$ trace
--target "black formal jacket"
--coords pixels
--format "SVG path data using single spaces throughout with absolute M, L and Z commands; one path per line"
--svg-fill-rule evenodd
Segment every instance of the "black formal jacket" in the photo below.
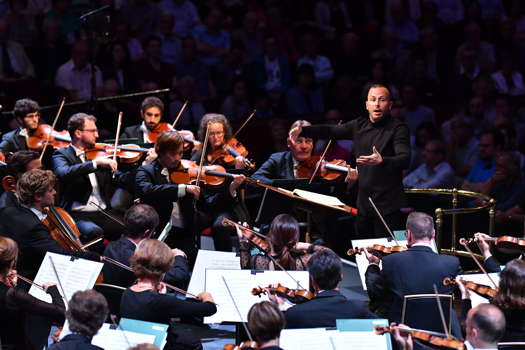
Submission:
M 136 192 L 142 203 L 148 204 L 154 207 L 158 212 L 160 219 L 159 227 L 161 231 L 170 219 L 173 207 L 173 202 L 178 201 L 183 219 L 186 226 L 185 228 L 188 233 L 193 233 L 193 222 L 194 215 L 193 196 L 189 195 L 184 195 L 181 199 L 178 194 L 179 185 L 171 183 L 161 173 L 163 168 L 159 161 L 155 160 L 151 164 L 139 167 L 136 174 Z M 223 189 L 210 193 L 205 187 L 201 187 L 201 192 L 199 200 L 197 202 L 197 209 L 206 212 L 214 212 L 223 207 L 230 208 L 236 204 L 237 199 L 232 197 L 226 189 L 230 186 L 225 185 Z
M 101 195 L 108 209 L 111 205 L 105 194 L 112 181 L 112 175 L 109 169 L 98 167 L 95 169 L 92 161 L 82 162 L 80 158 L 76 155 L 74 148 L 71 146 L 56 150 L 53 155 L 52 160 L 54 172 L 60 181 L 59 206 L 67 210 L 70 210 L 74 201 L 86 204 L 92 192 L 92 187 L 89 178 L 89 174 L 94 172 L 96 176 Z M 115 183 L 124 186 L 123 181 L 125 174 L 117 170 L 115 178 Z
M 383 158 L 383 163 L 376 165 L 366 165 L 358 164 L 357 168 L 359 172 L 357 206 L 360 216 L 377 216 L 367 197 L 371 197 L 382 214 L 391 214 L 406 206 L 406 200 L 402 180 L 403 176 L 402 171 L 408 167 L 410 162 L 410 153 L 409 130 L 406 124 L 396 118 L 388 117 L 376 123 L 371 123 L 368 117 L 361 117 L 341 125 L 316 125 L 302 128 L 301 136 L 325 139 L 348 139 L 353 140 L 355 157 L 363 156 L 372 154 L 372 149 L 374 145 Z
M 0 144 L 0 151 L 5 154 L 10 152 L 14 153 L 18 151 L 28 150 L 26 139 L 25 137 L 20 135 L 22 128 L 18 128 L 3 135 L 2 140 Z
M 295 305 L 291 307 L 285 312 L 286 328 L 305 328 L 328 327 L 336 327 L 336 319 L 363 318 L 375 318 L 376 316 L 367 309 L 364 304 L 354 301 L 348 299 L 338 291 L 334 290 L 326 290 L 318 294 L 311 300 L 304 303 Z
M 75 333 L 74 334 L 70 334 L 64 337 L 60 342 L 53 345 L 49 347 L 49 350 L 103 350 L 103 348 L 96 346 L 91 344 L 91 340 L 90 340 L 85 336 L 81 334 Z
M 292 152 L 288 151 L 282 152 L 274 153 L 268 158 L 252 176 L 253 179 L 258 180 L 266 184 L 271 185 L 273 179 L 295 179 L 294 170 L 293 157 Z
M 123 138 L 135 138 L 139 140 L 140 144 L 143 140 L 143 132 L 141 129 L 141 124 L 137 125 L 126 127 L 120 137 Z
M 104 256 L 111 258 L 129 266 L 130 265 L 129 261 L 136 249 L 136 245 L 127 238 L 122 236 L 121 238 L 108 244 L 104 251 Z M 185 289 L 189 281 L 189 271 L 187 259 L 181 256 L 176 256 L 175 259 L 174 265 L 166 274 L 163 281 L 176 286 Z M 133 272 L 127 271 L 117 266 L 105 262 L 103 269 L 104 282 L 107 283 L 124 287 L 128 287 L 132 285 L 136 278 Z
M 63 248 L 54 240 L 51 237 L 48 229 L 30 209 L 23 207 L 8 207 L 0 210 L 0 232 L 4 235 L 16 241 L 19 247 L 18 270 L 21 275 L 31 279 L 35 277 L 45 255 L 49 250 L 49 252 L 80 257 L 96 261 L 100 261 L 99 254 L 87 251 L 75 251 Z
M 389 307 L 389 319 L 394 322 L 400 321 L 404 296 L 415 294 L 434 294 L 433 284 L 437 285 L 439 294 L 452 294 L 453 286 L 443 286 L 442 280 L 447 277 L 455 277 L 462 273 L 458 258 L 453 256 L 436 254 L 429 246 L 414 246 L 405 251 L 385 256 L 382 260 L 383 269 L 381 271 L 378 265 L 370 264 L 365 274 L 365 278 L 368 292 L 372 304 L 391 300 Z

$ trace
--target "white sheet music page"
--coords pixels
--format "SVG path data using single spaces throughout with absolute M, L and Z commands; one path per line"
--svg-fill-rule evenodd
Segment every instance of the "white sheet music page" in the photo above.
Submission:
M 153 344 L 155 340 L 155 336 L 154 335 L 125 331 L 118 329 L 113 329 L 112 325 L 105 323 L 92 340 L 92 344 L 101 347 L 106 350 L 120 350 L 135 346 L 144 343 Z
M 200 249 L 198 253 L 192 274 L 187 291 L 192 294 L 196 295 L 205 290 L 205 272 L 206 268 L 241 270 L 240 261 L 240 257 L 236 256 L 236 252 L 227 252 L 204 250 Z
M 388 350 L 387 340 L 387 336 L 383 335 L 377 335 L 372 331 L 368 332 L 362 331 L 347 331 L 343 332 L 337 331 L 327 331 L 329 337 L 336 350 L 342 349 L 363 350 Z
M 49 257 L 52 257 L 56 269 L 65 293 L 65 299 L 70 300 L 72 295 L 77 291 L 91 289 L 94 285 L 103 267 L 102 263 L 83 259 L 73 258 L 70 256 L 47 252 L 44 258 L 36 276 L 34 282 L 40 285 L 46 282 L 54 282 L 59 285 Z M 28 293 L 43 301 L 52 302 L 51 296 L 43 291 L 32 285 Z M 62 292 L 60 286 L 57 286 L 61 294 Z
M 315 350 L 324 349 L 329 350 L 333 349 L 330 339 L 328 335 L 329 331 L 324 328 L 312 328 L 310 329 L 282 329 L 280 337 L 280 347 L 287 350 Z M 349 349 L 349 347 L 345 347 L 344 349 Z
M 251 294 L 252 288 L 263 287 L 278 283 L 292 289 L 300 288 L 294 279 L 298 281 L 302 287 L 309 290 L 309 276 L 307 271 L 287 271 L 293 278 L 283 271 L 262 271 L 240 270 L 206 269 L 205 278 L 206 281 L 205 290 L 211 293 L 217 306 L 217 313 L 209 317 L 204 317 L 204 323 L 239 322 L 246 322 L 248 312 L 252 305 L 264 300 L 268 300 L 267 295 L 255 296 Z M 234 304 L 224 282 L 223 276 L 235 300 Z M 242 316 L 242 321 L 234 305 L 236 304 Z

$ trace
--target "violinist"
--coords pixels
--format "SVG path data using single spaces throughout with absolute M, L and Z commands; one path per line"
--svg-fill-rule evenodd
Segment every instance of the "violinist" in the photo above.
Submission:
M 498 273 L 501 271 L 500 264 L 495 258 L 492 254 L 488 241 L 492 239 L 489 235 L 482 233 L 478 232 L 474 234 L 474 240 L 477 244 L 484 258 L 483 264 L 486 270 L 490 273 L 494 272 Z
M 52 303 L 48 303 L 40 300 L 30 295 L 22 288 L 17 288 L 17 273 L 15 266 L 18 255 L 18 246 L 12 239 L 0 236 L 0 338 L 2 341 L 2 349 L 37 349 L 36 343 L 46 344 L 47 338 L 41 339 L 35 339 L 35 330 L 25 335 L 24 319 L 29 315 L 38 315 L 46 318 L 50 321 L 62 322 L 64 318 L 65 307 L 60 294 L 55 283 L 48 283 L 42 284 L 46 292 L 52 296 Z M 50 333 L 48 329 L 46 334 Z
M 53 204 L 56 192 L 54 188 L 56 181 L 55 175 L 49 170 L 32 169 L 22 175 L 18 182 L 17 193 L 20 202 L 19 206 L 6 208 L 0 212 L 0 231 L 17 242 L 20 249 L 18 264 L 19 269 L 22 275 L 30 279 L 34 278 L 47 251 L 55 253 L 80 257 L 96 261 L 100 260 L 99 255 L 93 252 L 85 251 L 76 251 L 63 248 L 51 238 L 49 229 L 42 222 L 46 217 L 45 208 Z
M 376 316 L 372 313 L 361 303 L 348 299 L 338 291 L 338 285 L 342 278 L 342 264 L 340 259 L 331 249 L 324 249 L 314 253 L 308 263 L 308 270 L 310 277 L 311 285 L 316 295 L 314 298 L 306 302 L 292 306 L 285 311 L 286 328 L 302 328 L 335 327 L 336 323 L 336 319 L 355 318 L 375 318 Z M 270 299 L 280 306 L 284 306 L 285 300 L 276 294 L 270 295 Z
M 162 131 L 171 130 L 171 125 L 161 121 L 165 111 L 164 103 L 157 97 L 148 97 L 143 100 L 140 113 L 143 121 L 141 124 L 132 126 L 125 128 L 120 138 L 131 138 L 138 139 L 140 143 L 155 143 L 158 136 Z M 182 135 L 194 140 L 194 136 L 192 132 L 187 130 L 180 131 Z
M 235 192 L 244 178 L 242 175 L 234 175 L 235 179 L 216 192 L 210 193 L 208 189 L 191 184 L 178 184 L 171 181 L 170 172 L 180 167 L 183 150 L 183 139 L 176 130 L 162 132 L 158 138 L 155 147 L 157 158 L 147 165 L 143 165 L 137 169 L 136 180 L 136 192 L 142 203 L 149 204 L 155 208 L 160 218 L 159 233 L 168 222 L 171 227 L 167 240 L 169 245 L 183 250 L 188 256 L 190 262 L 194 262 L 197 253 L 196 234 L 200 228 L 200 223 L 195 218 L 196 213 L 193 201 L 197 202 L 196 206 L 199 211 L 212 212 L 213 208 L 232 207 L 237 199 L 230 194 Z
M 3 186 L 6 191 L 0 196 L 0 208 L 3 208 L 18 205 L 18 200 L 15 193 L 17 180 L 22 176 L 22 174 L 32 169 L 40 169 L 42 166 L 38 153 L 34 151 L 18 151 L 13 154 L 7 166 L 7 171 L 8 175 L 2 181 Z
M 279 340 L 281 331 L 285 325 L 285 321 L 283 313 L 271 302 L 267 301 L 263 301 L 253 305 L 250 309 L 247 316 L 248 322 L 248 327 L 252 336 L 259 346 L 258 350 L 283 350 L 279 346 Z
M 295 218 L 287 214 L 280 214 L 274 218 L 271 224 L 267 239 L 270 249 L 268 253 L 282 266 L 287 270 L 306 270 L 308 261 L 314 252 L 325 248 L 314 244 L 299 242 L 300 235 L 298 222 Z M 274 270 L 279 269 L 267 255 L 261 254 L 251 256 L 250 253 L 251 246 L 241 231 L 237 226 L 237 231 L 240 242 L 241 268 L 245 269 L 266 270 Z
M 109 243 L 104 250 L 104 256 L 110 258 L 128 266 L 131 257 L 140 243 L 145 239 L 150 237 L 159 223 L 159 217 L 154 208 L 146 204 L 136 204 L 127 210 L 124 217 L 124 223 L 126 228 L 126 232 L 124 236 L 117 240 Z M 181 288 L 186 288 L 190 277 L 188 267 L 188 262 L 185 253 L 178 249 L 172 249 L 174 257 L 174 265 L 166 274 L 163 280 L 167 283 L 172 284 Z M 121 268 L 111 264 L 105 264 L 102 272 L 104 277 L 104 282 L 115 285 L 126 287 L 132 285 L 135 280 L 134 274 Z
M 438 286 L 440 294 L 452 294 L 453 290 L 450 286 L 443 286 L 442 282 L 444 277 L 455 277 L 462 273 L 458 258 L 453 256 L 437 254 L 432 249 L 431 242 L 435 237 L 434 222 L 432 217 L 422 212 L 411 212 L 407 219 L 406 228 L 408 250 L 388 255 L 382 258 L 382 271 L 379 266 L 380 258 L 364 250 L 370 264 L 367 269 L 365 275 L 367 288 L 371 303 L 371 308 L 379 314 L 388 316 L 391 321 L 398 323 L 400 319 L 404 296 L 414 294 L 434 294 L 433 284 Z M 452 317 L 453 332 L 458 332 L 454 334 L 459 336 L 459 325 L 456 318 Z M 427 316 L 421 313 L 421 317 Z M 416 325 L 410 325 L 416 328 Z
M 249 221 L 249 213 L 235 190 L 244 182 L 244 176 L 235 175 L 233 183 L 236 188 L 227 190 L 231 182 L 227 181 L 222 188 L 215 189 L 210 191 L 212 193 L 220 193 L 229 192 L 230 196 L 222 196 L 210 210 L 206 212 L 208 218 L 212 223 L 212 232 L 215 249 L 219 251 L 232 251 L 232 241 L 231 237 L 235 235 L 235 229 L 230 226 L 226 226 L 222 225 L 222 216 L 235 221 L 240 221 L 245 222 Z M 239 173 L 234 169 L 244 169 L 246 165 L 243 156 L 236 157 L 233 164 L 222 162 L 223 157 L 209 158 L 213 155 L 219 153 L 223 150 L 225 154 L 230 154 L 222 149 L 232 136 L 231 126 L 224 115 L 210 113 L 203 116 L 201 120 L 199 131 L 199 139 L 203 140 L 205 136 L 207 128 L 209 124 L 209 140 L 207 149 L 207 153 L 204 158 L 204 165 L 213 164 L 220 164 L 229 172 Z M 203 151 L 198 151 L 192 156 L 192 160 L 199 161 Z
M 102 157 L 92 160 L 87 159 L 86 152 L 95 146 L 98 135 L 98 131 L 95 117 L 84 113 L 77 113 L 69 118 L 67 126 L 72 141 L 70 146 L 56 150 L 52 157 L 53 169 L 60 182 L 60 195 L 59 202 L 61 207 L 68 211 L 75 220 L 81 233 L 81 241 L 86 242 L 98 236 L 104 235 L 108 239 L 113 240 L 121 236 L 123 228 L 101 212 L 99 208 L 106 209 L 118 217 L 120 213 L 110 210 L 110 204 L 107 194 L 112 182 L 116 184 L 123 183 L 126 174 L 117 170 L 117 162 L 109 157 Z M 116 175 L 112 181 L 112 172 Z
M 20 127 L 4 135 L 0 144 L 0 150 L 5 156 L 9 154 L 22 150 L 29 150 L 27 143 L 28 138 L 38 127 L 40 119 L 40 107 L 37 102 L 30 99 L 21 99 L 16 101 L 14 108 L 14 114 Z
M 507 263 L 500 275 L 500 279 L 496 296 L 491 300 L 491 304 L 500 309 L 503 313 L 505 317 L 504 331 L 501 338 L 502 342 L 524 341 L 525 337 L 525 261 L 521 259 L 515 259 Z M 475 309 L 470 310 L 471 306 L 470 292 L 463 284 L 460 279 L 457 284 L 460 287 L 462 296 L 462 313 L 470 312 Z
M 180 325 L 182 330 L 178 329 L 179 324 L 173 324 L 170 320 L 176 317 L 183 318 L 182 323 L 187 318 L 209 316 L 215 314 L 217 309 L 211 294 L 206 292 L 202 292 L 198 294 L 199 303 L 181 299 L 175 295 L 166 293 L 166 285 L 161 281 L 164 274 L 168 272 L 173 264 L 174 257 L 170 248 L 163 242 L 153 239 L 145 239 L 139 245 L 131 259 L 131 266 L 135 273 L 137 280 L 135 284 L 124 291 L 120 306 L 120 312 L 122 317 L 151 322 L 171 324 L 168 331 L 167 348 L 172 349 L 191 349 L 198 348 L 199 342 L 195 340 L 195 334 L 191 333 L 198 327 L 188 324 Z

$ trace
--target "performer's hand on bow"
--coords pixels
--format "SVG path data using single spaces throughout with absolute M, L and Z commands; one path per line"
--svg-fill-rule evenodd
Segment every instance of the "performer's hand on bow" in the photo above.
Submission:
M 229 189 L 230 189 L 230 193 L 234 193 L 240 186 L 245 180 L 246 178 L 244 175 L 240 174 L 239 175 L 235 174 L 234 176 L 233 174 L 233 180 L 230 184 Z
M 378 266 L 380 262 L 380 258 L 377 256 L 368 251 L 368 248 L 367 248 L 363 250 L 367 259 L 368 260 L 370 264 L 378 264 Z
M 147 165 L 151 163 L 156 159 L 157 159 L 157 155 L 154 148 L 150 148 L 147 153 L 147 155 L 142 164 L 143 165 Z
M 187 257 L 184 251 L 183 251 L 179 249 L 176 248 L 172 249 L 172 252 L 174 257 L 178 256 L 182 256 L 183 258 L 187 258 Z
M 187 194 L 191 194 L 194 198 L 196 200 L 198 200 L 200 195 L 200 187 L 195 185 L 186 185 L 186 192 Z
M 360 164 L 364 164 L 375 165 L 382 163 L 383 159 L 381 155 L 377 150 L 375 146 L 373 146 L 372 150 L 372 154 L 368 156 L 361 156 L 357 158 L 356 162 Z
M 54 282 L 46 282 L 42 284 L 42 288 L 43 286 L 45 293 L 49 289 L 49 287 L 54 286 L 55 286 L 58 284 Z
M 346 183 L 351 183 L 355 182 L 358 178 L 358 172 L 357 168 L 352 168 L 349 164 L 348 166 L 348 172 L 346 177 L 345 180 Z
M 296 143 L 295 142 L 302 131 L 302 126 L 299 124 L 290 130 L 289 135 L 289 139 L 292 143 Z
M 492 238 L 488 235 L 483 233 L 478 232 L 474 234 L 474 240 L 477 244 L 485 259 L 491 256 L 490 247 L 488 243 L 487 244 L 487 240 L 489 240 Z
M 399 329 L 402 328 L 409 328 L 405 325 L 401 324 L 397 327 L 399 328 L 394 328 L 393 335 L 398 345 L 401 350 L 412 350 L 413 348 L 413 343 L 411 334 L 408 332 L 403 332 Z M 395 327 L 396 325 L 395 323 L 391 323 L 390 327 Z

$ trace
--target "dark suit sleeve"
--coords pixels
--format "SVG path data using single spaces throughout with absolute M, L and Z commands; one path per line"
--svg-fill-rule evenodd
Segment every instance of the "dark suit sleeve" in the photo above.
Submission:
M 488 273 L 492 273 L 496 272 L 497 273 L 501 272 L 500 263 L 492 256 L 491 255 L 488 259 L 484 260 L 484 266 Z
M 16 146 L 15 148 L 14 138 L 18 135 L 14 132 L 10 132 L 2 136 L 2 140 L 0 143 L 0 151 L 4 153 L 8 153 L 12 152 L 13 153 L 17 151 Z
M 394 130 L 393 142 L 394 154 L 393 156 L 383 156 L 383 161 L 386 167 L 391 171 L 399 171 L 408 168 L 410 161 L 410 152 L 409 131 L 408 127 L 404 124 L 398 124 Z
M 389 291 L 387 287 L 387 281 L 383 277 L 379 266 L 375 264 L 370 264 L 367 269 L 365 273 L 365 282 L 367 287 L 367 291 L 371 302 L 377 302 L 382 300 L 386 300 L 386 296 L 388 295 Z
M 175 201 L 179 199 L 178 188 L 179 190 L 179 185 L 175 184 L 156 184 L 153 174 L 153 168 L 150 166 L 142 166 L 137 169 L 135 178 L 136 182 L 136 194 L 142 199 L 149 202 L 157 200 L 164 200 Z
M 42 224 L 38 224 L 25 235 L 24 240 L 24 244 L 40 254 L 45 255 L 46 252 L 68 255 L 95 261 L 100 261 L 100 255 L 94 252 L 86 251 L 79 251 L 66 249 L 60 246 L 56 241 L 52 239 L 47 228 Z
M 48 287 L 47 294 L 50 294 L 52 299 L 52 303 L 48 303 L 40 300 L 27 293 L 26 291 L 20 288 L 10 288 L 7 295 L 8 303 L 15 305 L 20 310 L 32 314 L 46 316 L 56 321 L 63 321 L 65 314 L 65 308 L 63 300 L 56 285 Z
M 127 127 L 127 129 L 126 127 L 120 137 L 121 138 L 125 139 L 128 138 L 133 138 L 133 135 L 132 137 L 131 132 L 133 127 Z
M 341 139 L 353 139 L 353 132 L 354 128 L 355 120 L 354 120 L 341 125 L 315 125 L 302 128 L 302 133 L 299 135 L 301 136 L 322 139 L 332 139 L 336 140 Z
M 181 288 L 185 288 L 189 282 L 190 277 L 188 264 L 187 259 L 181 256 L 176 256 L 174 266 L 165 274 L 164 281 L 169 284 L 173 284 Z
M 64 154 L 60 150 L 56 150 L 52 157 L 53 171 L 61 181 L 67 182 L 75 178 L 84 176 L 89 174 L 95 172 L 95 168 L 92 161 L 88 161 L 78 164 L 69 165 L 70 163 Z
M 278 167 L 279 165 L 274 154 L 269 159 L 264 162 L 260 167 L 252 176 L 253 179 L 258 180 L 265 184 L 270 185 L 272 184 L 272 179 L 275 178 L 278 171 Z

